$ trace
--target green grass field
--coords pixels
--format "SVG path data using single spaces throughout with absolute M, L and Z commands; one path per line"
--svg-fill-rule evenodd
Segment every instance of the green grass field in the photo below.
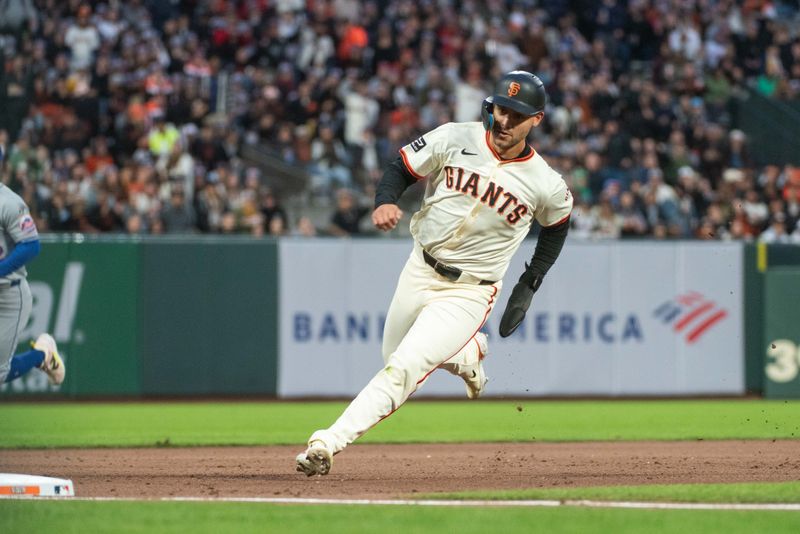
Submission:
M 365 435 L 360 442 L 386 443 L 639 440 L 749 439 L 800 438 L 800 401 L 724 400 L 620 401 L 546 401 L 428 402 L 412 401 Z M 342 402 L 320 402 L 298 403 L 130 403 L 106 404 L 86 403 L 0 404 L 0 448 L 153 446 L 167 441 L 173 446 L 303 444 L 311 430 L 329 425 L 347 405 Z
M 102 502 L 0 502 L 0 528 L 5 532 L 53 532 L 82 534 L 100 532 L 151 534 L 165 532 L 208 533 L 338 533 L 369 532 L 414 534 L 430 532 L 476 534 L 500 532 L 583 533 L 587 532 L 630 533 L 674 533 L 678 534 L 723 532 L 727 534 L 782 533 L 796 534 L 800 528 L 800 512 L 735 511 L 629 510 L 575 508 L 462 508 L 452 509 L 424 507 L 345 506 L 327 505 L 320 506 L 272 505 L 241 503 Z
M 0 501 L 0 533 L 56 530 L 60 532 L 392 532 L 682 532 L 800 532 L 800 512 L 594 509 L 572 507 L 550 508 L 468 508 L 353 506 L 332 505 L 306 506 L 249 503 Z M 657 401 L 533 401 L 437 402 L 413 401 L 366 435 L 363 442 L 410 443 L 434 442 L 745 439 L 790 439 L 800 436 L 800 402 L 749 400 L 661 400 Z M 160 446 L 301 444 L 311 429 L 328 425 L 346 405 L 340 402 L 318 403 L 7 403 L 0 405 L 0 449 L 16 448 Z M 733 484 L 552 489 L 449 495 L 461 499 L 572 499 L 713 502 L 773 502 L 800 503 L 800 481 L 777 484 Z
M 52 529 L 60 534 L 97 532 L 138 533 L 182 532 L 191 533 L 251 532 L 302 533 L 339 533 L 366 532 L 399 533 L 449 532 L 485 534 L 489 532 L 533 532 L 552 533 L 563 532 L 654 533 L 704 533 L 715 532 L 751 534 L 760 532 L 797 534 L 800 523 L 800 514 L 794 512 L 621 510 L 574 508 L 464 508 L 452 509 L 421 507 L 372 507 L 271 505 L 240 503 L 168 503 L 158 502 L 136 503 L 108 502 L 102 503 L 80 502 L 0 502 L 0 525 L 9 527 L 8 532 L 40 532 Z
M 714 503 L 800 503 L 800 482 L 785 482 L 781 483 L 692 484 L 686 484 L 573 488 L 555 488 L 512 491 L 442 493 L 424 496 L 425 498 L 440 499 L 494 500 L 577 500 L 655 502 Z

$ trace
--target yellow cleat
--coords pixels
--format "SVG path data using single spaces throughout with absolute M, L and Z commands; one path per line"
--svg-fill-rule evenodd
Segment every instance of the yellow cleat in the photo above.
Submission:
M 50 383 L 54 385 L 58 385 L 62 383 L 65 377 L 65 367 L 62 359 L 58 353 L 57 345 L 53 337 L 46 333 L 42 333 L 33 344 L 33 348 L 44 352 L 45 356 L 44 361 L 40 367 L 48 376 Z

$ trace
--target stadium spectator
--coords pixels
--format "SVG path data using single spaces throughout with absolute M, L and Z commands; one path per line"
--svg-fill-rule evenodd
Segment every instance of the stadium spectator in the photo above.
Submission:
M 785 215 L 779 212 L 772 221 L 768 228 L 759 235 L 759 240 L 768 243 L 788 243 L 792 242 L 792 237 L 787 232 Z
M 298 221 L 295 230 L 291 235 L 302 237 L 315 237 L 318 233 L 316 228 L 310 218 L 306 216 L 301 216 Z
M 163 156 L 171 153 L 175 145 L 178 141 L 180 135 L 176 127 L 172 124 L 166 122 L 163 116 L 158 115 L 153 118 L 154 126 L 148 135 L 148 146 L 150 150 L 155 157 Z
M 349 167 L 351 161 L 343 143 L 337 139 L 332 126 L 321 126 L 319 133 L 319 138 L 313 141 L 311 147 L 312 164 L 310 169 L 312 174 L 312 188 L 314 193 L 328 195 L 332 190 L 343 187 L 353 187 L 353 181 L 352 174 Z
M 193 206 L 187 203 L 184 197 L 184 193 L 181 187 L 173 187 L 170 193 L 170 198 L 168 203 L 161 212 L 159 219 L 162 221 L 165 233 L 180 233 L 182 234 L 193 233 L 195 226 L 195 218 Z
M 340 189 L 336 195 L 337 202 L 336 209 L 331 218 L 331 222 L 328 231 L 330 235 L 342 237 L 357 235 L 362 233 L 360 225 L 362 220 L 371 210 L 366 207 L 358 205 L 356 198 L 352 191 L 345 189 Z
M 273 219 L 280 219 L 280 223 L 275 223 L 275 228 L 280 228 L 284 230 L 289 227 L 287 223 L 288 219 L 285 209 L 279 203 L 273 192 L 269 189 L 263 189 L 260 194 L 260 210 L 263 220 L 264 229 L 267 234 L 272 234 L 271 228 L 273 228 L 272 223 Z M 280 227 L 277 225 L 283 225 Z
M 32 32 L 36 30 L 38 22 L 38 11 L 31 0 L 2 0 L 0 3 L 0 33 L 7 33 L 13 36 L 17 41 L 21 40 L 26 31 Z
M 90 19 L 91 13 L 91 7 L 86 4 L 82 4 L 78 9 L 76 17 L 76 22 L 69 26 L 64 37 L 64 44 L 68 46 L 71 52 L 70 64 L 72 71 L 77 71 L 89 68 L 93 60 L 94 54 L 100 46 L 100 34 Z
M 0 7 L 0 130 L 7 131 L 1 180 L 25 195 L 40 227 L 52 231 L 151 232 L 178 231 L 165 215 L 178 188 L 197 232 L 310 233 L 306 207 L 335 209 L 341 187 L 369 197 L 384 165 L 396 157 L 397 149 L 434 125 L 448 121 L 478 120 L 481 101 L 496 73 L 521 67 L 538 73 L 547 85 L 550 101 L 545 122 L 532 143 L 567 177 L 576 199 L 573 239 L 605 236 L 752 239 L 767 231 L 769 240 L 794 235 L 800 214 L 800 178 L 796 168 L 765 160 L 741 128 L 739 99 L 750 92 L 775 101 L 794 101 L 800 94 L 800 21 L 796 2 L 742 3 L 722 1 L 602 2 L 572 12 L 565 3 L 508 0 L 501 16 L 474 3 L 463 3 L 458 14 L 450 3 L 367 2 L 339 1 L 332 3 L 231 1 L 154 2 L 3 0 Z M 265 213 L 261 189 L 268 185 L 284 199 L 279 223 Z M 277 161 L 308 179 L 306 190 L 297 192 L 297 183 L 275 178 L 270 161 Z M 256 184 L 247 176 L 256 165 L 260 170 Z

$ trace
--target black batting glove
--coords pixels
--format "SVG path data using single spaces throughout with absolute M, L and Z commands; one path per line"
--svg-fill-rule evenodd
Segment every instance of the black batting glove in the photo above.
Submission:
M 543 279 L 543 275 L 535 274 L 529 270 L 527 263 L 526 269 L 513 289 L 500 322 L 499 330 L 500 336 L 504 338 L 509 336 L 514 332 L 524 319 L 526 313 L 530 306 L 534 294 L 540 286 Z

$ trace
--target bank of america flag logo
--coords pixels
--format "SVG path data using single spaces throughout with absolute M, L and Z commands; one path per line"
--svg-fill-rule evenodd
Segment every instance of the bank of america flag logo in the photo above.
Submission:
M 654 312 L 655 317 L 659 319 L 666 325 L 671 325 L 676 335 L 685 336 L 685 341 L 689 344 L 693 344 L 714 326 L 727 317 L 728 312 L 703 295 L 695 291 L 690 291 L 658 306 Z

